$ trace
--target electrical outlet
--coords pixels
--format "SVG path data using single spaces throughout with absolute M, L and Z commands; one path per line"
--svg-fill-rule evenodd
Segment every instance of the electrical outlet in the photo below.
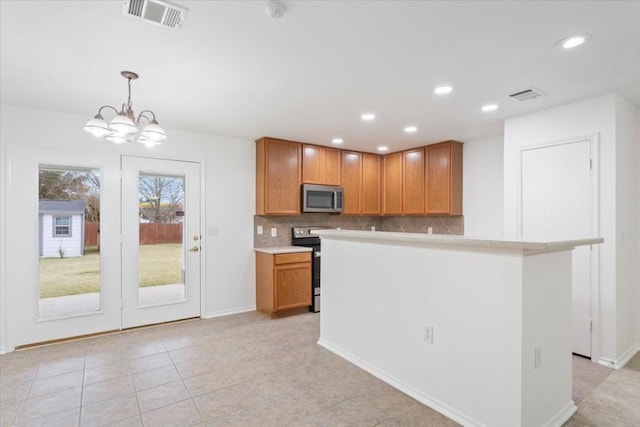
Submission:
M 538 369 L 541 368 L 542 360 L 542 347 L 538 347 L 534 349 L 534 369 Z
M 273 227 L 272 229 L 271 227 L 271 237 L 277 237 L 277 228 Z
M 257 226 L 257 233 L 258 235 L 262 235 L 263 233 L 263 226 Z
M 428 343 L 429 344 L 433 344 L 433 326 L 425 326 L 424 331 L 424 341 Z
M 433 234 L 433 230 L 432 227 L 428 227 L 427 232 L 427 234 Z
M 375 231 L 376 231 L 376 230 L 375 226 L 371 226 L 371 230 L 372 232 Z

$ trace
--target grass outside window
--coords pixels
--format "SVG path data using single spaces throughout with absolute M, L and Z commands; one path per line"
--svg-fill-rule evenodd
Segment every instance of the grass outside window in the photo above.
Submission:
M 96 292 L 100 292 L 100 261 L 98 248 L 86 248 L 84 256 L 78 257 L 54 258 L 40 258 L 39 262 L 40 274 L 40 298 L 46 298 Z M 143 287 L 182 283 L 182 244 L 178 243 L 164 244 L 141 245 L 139 255 L 139 286 Z

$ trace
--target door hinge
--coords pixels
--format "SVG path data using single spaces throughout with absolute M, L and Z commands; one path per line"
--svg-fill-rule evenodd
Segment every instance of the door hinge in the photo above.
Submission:
M 592 325 L 592 320 L 590 320 L 590 332 L 592 332 L 592 328 L 593 324 Z
M 592 169 L 593 165 L 593 161 L 591 158 L 589 161 L 590 170 Z

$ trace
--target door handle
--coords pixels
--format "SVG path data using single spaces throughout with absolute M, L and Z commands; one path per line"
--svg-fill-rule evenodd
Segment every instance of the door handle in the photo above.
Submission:
M 189 251 L 194 252 L 198 252 L 200 249 L 200 247 L 198 246 L 193 246 L 193 247 L 189 249 Z

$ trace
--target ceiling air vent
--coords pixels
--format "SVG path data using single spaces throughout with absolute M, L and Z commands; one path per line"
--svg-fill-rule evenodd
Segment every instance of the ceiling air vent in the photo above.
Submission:
M 147 22 L 174 29 L 180 29 L 187 14 L 187 9 L 183 7 L 177 6 L 161 0 L 124 0 L 122 11 L 123 15 L 139 18 Z
M 531 88 L 510 94 L 509 97 L 521 101 L 531 100 L 543 95 L 543 92 L 537 89 L 533 88 Z

